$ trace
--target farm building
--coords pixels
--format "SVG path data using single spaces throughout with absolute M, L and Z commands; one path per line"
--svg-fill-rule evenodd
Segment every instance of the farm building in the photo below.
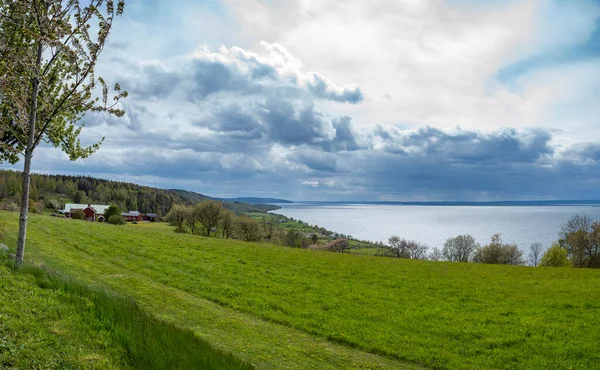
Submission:
M 140 212 L 136 211 L 129 211 L 131 212 L 126 212 L 122 213 L 123 220 L 128 221 L 140 221 L 143 219 L 143 215 Z
M 72 218 L 74 212 L 81 209 L 84 213 L 87 221 L 96 222 L 104 222 L 105 220 L 104 214 L 109 205 L 103 205 L 81 204 L 66 204 L 64 209 L 59 212 L 63 214 L 68 218 Z

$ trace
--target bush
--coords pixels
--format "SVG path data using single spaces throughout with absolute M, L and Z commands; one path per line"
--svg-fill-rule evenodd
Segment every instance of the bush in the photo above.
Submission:
M 109 217 L 108 218 L 108 223 L 114 225 L 121 225 L 125 224 L 125 223 L 121 215 L 119 214 L 114 214 Z
M 568 258 L 568 251 L 559 244 L 555 244 L 547 250 L 544 254 L 541 259 L 540 266 L 551 267 L 565 267 L 570 265 L 570 262 Z
M 346 239 L 336 239 L 326 244 L 325 249 L 326 250 L 334 252 L 338 252 L 343 253 L 347 248 L 348 250 L 348 240 Z
M 6 210 L 10 212 L 15 212 L 19 211 L 19 207 L 16 203 L 12 202 L 6 206 Z
M 72 217 L 73 219 L 80 220 L 85 220 L 86 218 L 85 213 L 82 211 L 84 210 L 77 210 L 73 212 Z
M 490 244 L 478 249 L 473 260 L 476 262 L 490 264 L 497 264 L 520 265 L 524 264 L 523 253 L 515 244 L 503 244 L 501 239 L 500 234 L 495 234 L 492 238 Z
M 114 205 L 110 205 L 106 210 L 104 214 L 105 219 L 108 220 L 112 217 L 110 216 L 118 215 L 121 219 L 121 214 L 122 212 L 118 206 Z

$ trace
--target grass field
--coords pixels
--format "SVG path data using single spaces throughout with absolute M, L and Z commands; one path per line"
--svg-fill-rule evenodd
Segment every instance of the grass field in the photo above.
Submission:
M 597 368 L 600 363 L 600 270 L 538 268 L 403 260 L 357 255 L 310 251 L 177 234 L 163 225 L 131 225 L 120 227 L 32 215 L 26 253 L 30 261 L 42 262 L 91 282 L 100 282 L 135 297 L 142 307 L 163 319 L 191 329 L 199 336 L 262 369 L 361 368 L 399 369 L 419 367 L 463 369 L 498 368 Z M 13 245 L 17 224 L 17 215 L 1 212 L 0 218 L 9 222 L 9 245 Z

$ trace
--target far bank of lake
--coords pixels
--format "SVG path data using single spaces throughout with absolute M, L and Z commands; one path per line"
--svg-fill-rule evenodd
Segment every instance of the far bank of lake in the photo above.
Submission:
M 558 239 L 559 227 L 575 214 L 585 214 L 600 222 L 600 207 L 593 205 L 496 206 L 482 205 L 457 206 L 453 205 L 402 205 L 368 204 L 343 204 L 296 203 L 292 204 L 279 204 L 282 208 L 273 212 L 321 226 L 327 229 L 352 236 L 356 239 L 385 242 L 392 234 L 424 243 L 431 247 L 442 247 L 446 239 L 462 234 L 472 234 L 479 243 L 486 244 L 494 233 L 501 233 L 504 241 L 515 243 L 522 249 L 527 249 L 530 244 L 537 241 L 547 246 Z

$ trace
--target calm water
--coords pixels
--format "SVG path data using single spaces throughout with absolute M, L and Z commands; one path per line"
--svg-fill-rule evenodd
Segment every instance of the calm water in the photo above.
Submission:
M 415 206 L 393 205 L 333 205 L 289 204 L 274 212 L 313 224 L 363 240 L 378 241 L 386 241 L 391 235 L 396 235 L 424 243 L 432 247 L 436 246 L 441 247 L 447 238 L 467 233 L 473 235 L 478 242 L 486 243 L 494 233 L 501 233 L 504 241 L 515 243 L 524 250 L 536 240 L 547 245 L 558 239 L 559 226 L 577 213 L 583 213 L 600 222 L 600 207 L 588 206 Z

